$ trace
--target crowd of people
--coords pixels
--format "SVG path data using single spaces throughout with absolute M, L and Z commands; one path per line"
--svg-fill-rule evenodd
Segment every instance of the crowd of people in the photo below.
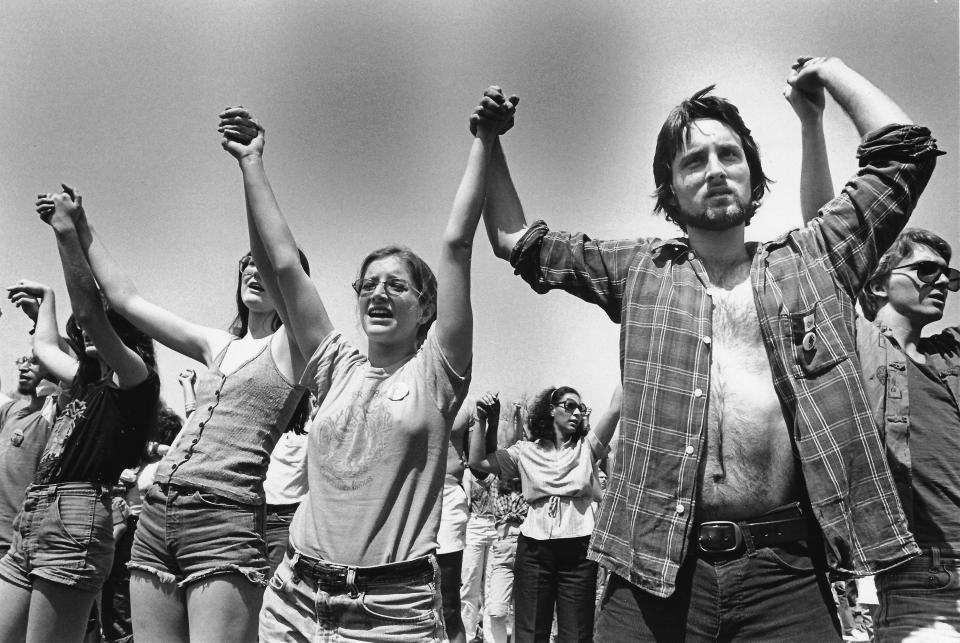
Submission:
M 81 641 L 95 622 L 107 641 L 427 641 L 840 640 L 845 633 L 833 582 L 875 574 L 879 606 L 872 620 L 877 641 L 960 639 L 960 348 L 960 327 L 925 338 L 924 327 L 941 319 L 948 292 L 960 289 L 949 243 L 931 231 L 904 227 L 941 154 L 928 130 L 916 124 L 883 92 L 837 58 L 801 58 L 790 68 L 785 94 L 800 119 L 803 138 L 799 227 L 768 243 L 745 242 L 745 231 L 769 187 L 757 145 L 736 106 L 705 88 L 673 108 L 660 130 L 653 164 L 657 210 L 678 226 L 683 236 L 601 241 L 527 222 L 500 141 L 513 126 L 519 99 L 489 87 L 467 122 L 474 139 L 441 243 L 437 272 L 403 244 L 377 248 L 361 258 L 354 288 L 366 351 L 344 339 L 327 309 L 265 173 L 265 130 L 246 108 L 230 107 L 218 116 L 223 148 L 240 166 L 250 247 L 237 266 L 236 319 L 226 331 L 188 321 L 144 297 L 104 245 L 74 188 L 37 195 L 36 212 L 53 233 L 69 295 L 70 316 L 61 332 L 53 288 L 22 278 L 7 289 L 10 301 L 35 321 L 30 350 L 19 363 L 18 398 L 0 406 L 0 635 L 3 641 Z M 502 405 L 497 393 L 470 391 L 474 355 L 471 270 L 474 236 L 482 217 L 494 252 L 539 294 L 558 288 L 601 307 L 620 328 L 621 383 L 595 419 L 574 385 L 548 386 L 528 400 Z M 862 138 L 857 175 L 834 196 L 822 126 L 826 93 L 846 112 Z M 198 363 L 182 375 L 185 423 L 161 401 L 153 340 Z

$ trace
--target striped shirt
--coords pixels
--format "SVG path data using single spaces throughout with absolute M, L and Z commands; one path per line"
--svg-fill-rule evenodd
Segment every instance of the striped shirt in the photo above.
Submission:
M 896 565 L 918 551 L 907 527 L 873 422 L 855 354 L 853 301 L 884 252 L 905 224 L 931 174 L 939 151 L 927 129 L 915 126 L 889 126 L 866 135 L 858 151 L 860 170 L 811 225 L 764 244 L 747 244 L 752 257 L 751 277 L 762 336 L 787 426 L 791 429 L 813 515 L 819 523 L 828 567 L 840 574 L 870 574 Z M 560 288 L 602 308 L 620 327 L 620 357 L 624 390 L 618 462 L 602 501 L 590 547 L 590 557 L 644 590 L 661 597 L 672 595 L 694 524 L 697 473 L 706 434 L 711 352 L 712 304 L 706 270 L 685 239 L 592 240 L 585 235 L 552 231 L 541 220 L 532 225 L 511 252 L 511 265 L 538 293 Z

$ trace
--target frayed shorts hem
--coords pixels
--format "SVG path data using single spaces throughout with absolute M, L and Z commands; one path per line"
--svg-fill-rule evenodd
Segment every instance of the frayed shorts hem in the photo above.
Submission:
M 266 587 L 268 582 L 266 575 L 258 570 L 237 565 L 227 564 L 195 572 L 180 580 L 173 573 L 142 564 L 130 562 L 126 566 L 131 571 L 135 570 L 154 575 L 162 584 L 176 584 L 178 588 L 183 589 L 192 584 L 219 575 L 239 574 L 252 583 L 260 587 Z

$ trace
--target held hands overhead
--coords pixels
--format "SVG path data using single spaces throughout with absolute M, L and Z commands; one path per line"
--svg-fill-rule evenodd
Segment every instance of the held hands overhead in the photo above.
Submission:
M 13 285 L 6 288 L 8 299 L 25 314 L 36 323 L 40 304 L 50 290 L 49 286 L 34 281 L 26 280 L 20 280 Z
M 489 134 L 494 136 L 503 134 L 513 127 L 514 123 L 516 107 L 519 102 L 519 97 L 512 95 L 508 98 L 503 93 L 500 87 L 494 85 L 489 87 L 484 91 L 484 95 L 479 104 L 474 110 L 469 120 L 469 128 L 472 135 L 476 136 Z
M 42 221 L 57 229 L 65 225 L 75 224 L 85 220 L 85 216 L 82 204 L 82 197 L 78 191 L 65 184 L 61 184 L 62 192 L 39 194 L 35 203 L 36 210 Z
M 478 398 L 476 402 L 476 407 L 478 419 L 482 420 L 495 419 L 499 419 L 500 409 L 500 402 L 497 393 L 487 392 Z
M 222 147 L 239 161 L 248 156 L 262 156 L 265 140 L 265 131 L 246 109 L 240 106 L 226 108 L 219 116 L 220 120 L 218 131 L 223 135 Z
M 821 118 L 825 107 L 825 93 L 822 81 L 816 80 L 818 68 L 827 62 L 827 58 L 799 57 L 792 67 L 783 90 L 783 96 L 791 105 L 801 122 L 815 122 Z

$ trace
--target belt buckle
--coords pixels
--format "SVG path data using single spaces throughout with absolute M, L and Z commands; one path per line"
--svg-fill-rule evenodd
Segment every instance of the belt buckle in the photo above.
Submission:
M 699 524 L 698 545 L 702 552 L 714 554 L 727 554 L 735 552 L 740 548 L 744 541 L 741 529 L 737 523 L 730 521 L 709 521 Z M 713 546 L 714 541 L 719 546 Z

